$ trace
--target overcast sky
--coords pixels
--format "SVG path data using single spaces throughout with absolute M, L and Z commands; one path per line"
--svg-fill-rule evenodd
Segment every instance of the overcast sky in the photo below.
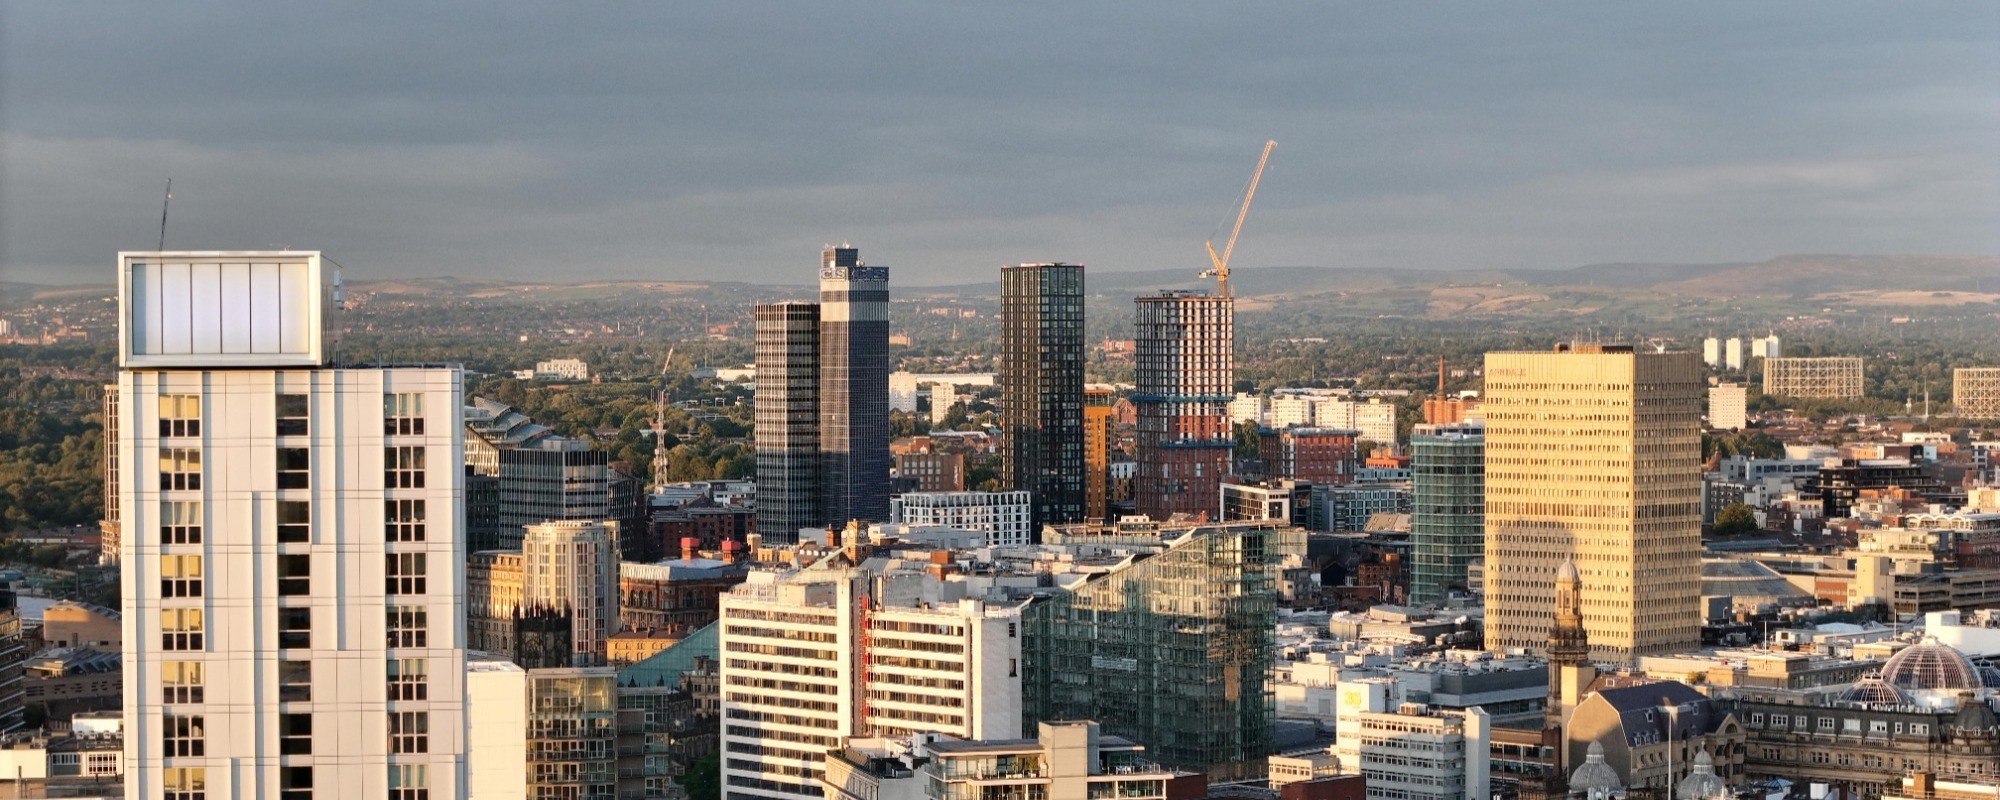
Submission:
M 994 280 L 1001 262 L 1064 260 L 1107 271 L 1206 266 L 1201 243 L 1229 218 L 1265 138 L 1279 142 L 1236 255 L 1236 266 L 1563 267 L 1612 261 L 1693 262 L 1752 260 L 1788 253 L 2000 253 L 2000 3 L 1056 3 L 1051 4 L 664 2 L 572 3 L 211 3 L 0 0 L 0 280 L 107 282 L 115 251 L 155 246 L 163 180 L 174 178 L 169 249 L 323 249 L 346 265 L 351 279 L 400 275 L 811 281 L 821 244 L 849 239 L 906 285 Z

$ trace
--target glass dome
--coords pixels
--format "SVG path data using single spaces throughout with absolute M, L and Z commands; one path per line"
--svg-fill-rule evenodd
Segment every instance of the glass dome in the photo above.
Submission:
M 1842 702 L 1874 706 L 1898 706 L 1907 704 L 1907 699 L 1900 691 L 1884 682 L 1879 673 L 1870 673 L 1843 692 L 1837 699 Z
M 1881 671 L 1881 681 L 1900 690 L 1948 691 L 1977 690 L 1986 687 L 1979 671 L 1966 657 L 1951 647 L 1933 642 L 1925 642 L 1908 647 L 1898 652 L 1885 662 Z

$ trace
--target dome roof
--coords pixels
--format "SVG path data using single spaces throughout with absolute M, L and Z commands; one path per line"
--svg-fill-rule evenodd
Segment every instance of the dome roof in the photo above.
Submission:
M 1951 691 L 1983 689 L 1985 685 L 1977 668 L 1963 655 L 1956 650 L 1933 640 L 1907 647 L 1893 655 L 1883 666 L 1880 674 L 1882 682 L 1901 690 Z
M 1883 680 L 1880 673 L 1872 673 L 1865 676 L 1836 698 L 1840 702 L 1874 706 L 1898 706 L 1910 704 L 1903 693 Z
M 1675 800 L 1707 800 L 1730 797 L 1731 793 L 1723 779 L 1713 773 L 1713 760 L 1706 750 L 1699 750 L 1696 755 L 1690 772 L 1675 789 Z
M 1570 788 L 1574 791 L 1588 792 L 1594 790 L 1605 792 L 1618 791 L 1624 788 L 1621 780 L 1614 769 L 1606 762 L 1602 743 L 1593 740 L 1587 749 L 1586 762 L 1573 771 L 1570 781 Z

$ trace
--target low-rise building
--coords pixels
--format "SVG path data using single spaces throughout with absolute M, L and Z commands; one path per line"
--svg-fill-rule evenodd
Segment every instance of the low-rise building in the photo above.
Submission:
M 1033 539 L 1032 516 L 1033 510 L 1031 493 L 1024 490 L 1000 492 L 913 492 L 890 498 L 890 523 L 917 526 L 940 526 L 985 532 L 991 545 L 1028 545 Z
M 1036 800 L 1196 800 L 1207 796 L 1207 781 L 1201 774 L 1173 771 L 1148 760 L 1143 744 L 1101 732 L 1096 722 L 1040 722 L 1035 739 L 974 740 L 942 735 L 919 735 L 906 740 L 854 739 L 825 755 L 823 784 L 826 800 L 948 800 L 976 798 Z

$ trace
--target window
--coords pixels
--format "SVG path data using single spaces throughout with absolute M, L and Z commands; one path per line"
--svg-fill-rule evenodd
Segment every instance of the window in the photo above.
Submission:
M 428 786 L 427 765 L 390 765 L 389 770 L 389 800 L 428 800 Z
M 385 419 L 384 434 L 389 435 L 422 435 L 424 431 L 423 395 L 416 393 L 394 393 L 385 395 Z
M 203 738 L 203 717 L 198 715 L 179 715 L 170 713 L 163 716 L 162 732 L 164 755 L 168 757 L 200 757 L 206 753 Z
M 310 594 L 311 556 L 304 554 L 281 554 L 277 556 L 278 592 L 279 596 L 300 596 Z
M 309 400 L 306 394 L 280 394 L 277 398 L 276 421 L 276 434 L 281 436 L 306 435 L 309 431 Z
M 426 555 L 422 553 L 393 553 L 386 555 L 385 590 L 388 595 L 420 595 L 426 593 Z
M 311 766 L 281 766 L 281 785 L 280 800 L 312 800 L 313 774 Z
M 425 448 L 420 446 L 398 446 L 385 448 L 385 487 L 390 488 L 425 488 Z
M 1752 726 L 1757 727 L 1762 727 L 1765 722 L 1765 714 L 1759 712 L 1750 715 L 1750 721 Z
M 203 649 L 203 613 L 201 609 L 189 608 L 169 608 L 161 610 L 162 648 L 168 651 L 198 651 Z
M 202 557 L 198 555 L 164 555 L 160 557 L 161 596 L 169 598 L 202 596 Z
M 312 715 L 308 713 L 283 713 L 279 717 L 280 751 L 281 755 L 304 755 L 311 754 L 313 733 Z
M 203 702 L 205 665 L 201 662 L 193 661 L 164 661 L 162 665 L 162 699 L 165 704 L 190 704 Z
M 427 646 L 427 611 L 423 606 L 403 605 L 390 605 L 387 610 L 387 646 L 393 648 Z
M 311 700 L 312 666 L 311 661 L 295 660 L 284 660 L 279 662 L 279 700 L 287 702 L 307 702 Z
M 281 543 L 305 543 L 311 541 L 311 504 L 306 501 L 295 501 L 281 500 L 276 503 L 277 522 L 276 529 L 277 541 Z
M 170 767 L 162 770 L 163 800 L 205 800 L 205 768 L 195 767 Z
M 389 542 L 420 542 L 426 539 L 426 508 L 425 501 L 420 499 L 385 500 L 386 537 Z
M 303 649 L 311 647 L 311 614 L 309 608 L 286 607 L 278 609 L 278 644 L 281 649 Z
M 421 658 L 389 659 L 388 666 L 389 700 L 394 701 L 427 701 L 427 660 Z
M 310 450 L 306 448 L 288 447 L 279 447 L 277 451 L 277 489 L 305 489 L 310 487 L 310 473 L 311 463 Z
M 1829 753 L 1823 750 L 1814 750 L 1810 755 L 1810 761 L 1815 764 L 1827 764 L 1829 761 Z
M 159 466 L 160 487 L 161 491 L 194 490 L 201 490 L 201 452 L 195 449 L 177 448 L 167 448 L 160 451 Z
M 192 437 L 201 435 L 200 419 L 201 415 L 200 395 L 161 395 L 159 399 L 159 436 L 164 437 Z
M 1817 723 L 1817 730 L 1830 731 L 1835 729 L 1835 718 L 1829 717 L 1819 717 Z
M 390 741 L 390 753 L 395 754 L 416 754 L 428 752 L 428 712 L 414 711 L 412 712 L 393 712 L 389 713 Z
M 161 509 L 160 543 L 164 545 L 187 544 L 200 544 L 202 540 L 202 509 L 200 501 L 162 501 Z

